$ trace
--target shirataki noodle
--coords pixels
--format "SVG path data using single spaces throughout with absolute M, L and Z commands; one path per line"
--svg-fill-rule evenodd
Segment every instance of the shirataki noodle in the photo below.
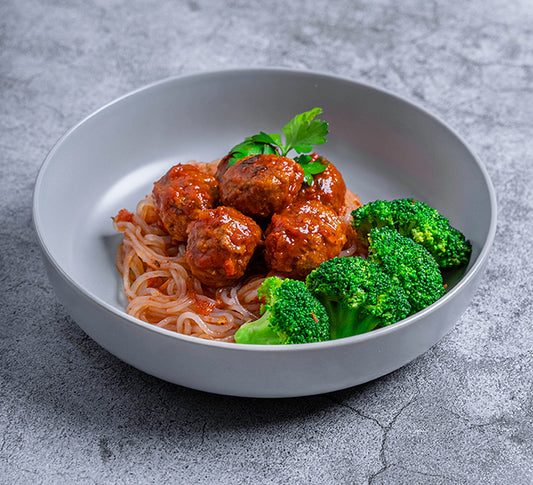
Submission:
M 260 313 L 260 304 L 256 291 L 267 276 L 267 271 L 242 278 L 235 285 L 221 288 L 211 288 L 204 285 L 190 273 L 185 255 L 186 243 L 175 243 L 160 223 L 152 197 L 148 196 L 139 202 L 134 214 L 123 209 L 113 220 L 115 229 L 125 235 L 116 255 L 116 267 L 122 276 L 124 292 L 128 300 L 127 313 L 141 320 L 178 333 L 213 340 L 233 342 L 235 333 L 244 322 L 257 319 Z M 352 209 L 360 205 L 357 198 L 349 190 L 346 199 L 347 205 L 346 218 L 347 222 Z M 341 256 L 357 255 L 358 250 L 355 238 L 349 238 L 349 244 L 341 251 Z
M 234 334 L 243 322 L 258 318 L 260 303 L 257 297 L 257 290 L 267 275 L 256 275 L 234 286 L 215 289 L 205 287 L 190 274 L 185 256 L 185 244 L 175 244 L 158 223 L 158 218 L 151 195 L 138 203 L 135 213 L 121 212 L 114 220 L 115 229 L 125 235 L 117 253 L 116 266 L 122 276 L 124 292 L 129 301 L 127 313 L 146 322 L 187 335 L 208 339 L 232 341 Z

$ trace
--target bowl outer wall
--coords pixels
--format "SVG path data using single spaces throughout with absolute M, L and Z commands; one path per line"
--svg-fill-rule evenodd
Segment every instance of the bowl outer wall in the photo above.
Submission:
M 460 292 L 456 293 L 448 304 L 437 304 L 395 326 L 378 330 L 369 335 L 347 338 L 322 344 L 306 344 L 295 346 L 281 346 L 276 349 L 237 344 L 215 345 L 193 337 L 177 339 L 170 333 L 158 333 L 144 325 L 137 325 L 117 314 L 104 309 L 84 293 L 79 291 L 66 279 L 44 253 L 44 260 L 48 275 L 56 293 L 78 325 L 94 340 L 113 355 L 140 370 L 164 380 L 198 390 L 234 396 L 263 398 L 294 397 L 319 394 L 355 386 L 385 375 L 405 365 L 429 349 L 449 331 L 468 305 L 478 284 L 484 268 L 479 271 Z
M 424 311 L 391 327 L 362 336 L 327 343 L 277 348 L 261 348 L 221 343 L 212 343 L 167 332 L 131 318 L 79 284 L 73 276 L 64 255 L 46 241 L 39 214 L 39 188 L 46 170 L 72 134 L 76 134 L 108 113 L 116 118 L 122 107 L 131 113 L 137 96 L 148 97 L 151 91 L 167 93 L 174 83 L 178 88 L 182 80 L 191 81 L 191 77 L 165 81 L 142 89 L 110 104 L 89 117 L 68 133 L 54 148 L 43 164 L 36 186 L 34 205 L 34 219 L 51 281 L 60 299 L 83 330 L 102 346 L 123 360 L 140 369 L 163 379 L 193 388 L 224 394 L 260 397 L 274 397 L 308 395 L 344 388 L 370 380 L 400 367 L 425 351 L 446 333 L 466 307 L 478 283 L 495 230 L 495 208 L 493 191 L 484 168 L 475 160 L 466 176 L 475 177 L 479 172 L 486 186 L 488 203 L 484 202 L 478 210 L 489 211 L 487 234 L 478 242 L 477 253 L 465 277 L 441 300 Z M 338 82 L 343 86 L 354 87 L 368 95 L 399 103 L 394 115 L 401 118 L 398 125 L 415 126 L 432 123 L 444 133 L 446 144 L 455 141 L 454 151 L 470 153 L 461 140 L 439 122 L 418 108 L 372 87 L 315 73 L 269 69 L 241 71 L 245 75 L 279 76 L 281 81 L 288 76 L 307 80 L 318 85 L 323 82 Z M 218 81 L 209 78 L 210 74 L 197 76 L 198 81 L 207 80 L 215 87 L 223 77 L 235 76 L 235 72 L 211 73 Z M 458 204 L 465 203 L 459 196 L 448 202 L 451 211 L 456 198 Z M 422 155 L 407 147 L 416 162 Z M 406 168 L 413 173 L 418 169 L 415 162 Z M 386 150 L 378 155 L 391 157 Z M 452 177 L 443 168 L 442 175 Z M 408 115 L 402 119 L 402 109 Z M 73 170 L 66 178 L 76 175 Z

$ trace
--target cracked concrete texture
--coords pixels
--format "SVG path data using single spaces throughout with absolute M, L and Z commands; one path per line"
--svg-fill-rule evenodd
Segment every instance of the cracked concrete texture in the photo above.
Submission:
M 533 5 L 529 0 L 449 2 L 407 0 L 286 2 L 204 1 L 143 3 L 120 0 L 84 2 L 9 0 L 0 3 L 0 281 L 0 483 L 374 483 L 452 483 L 523 484 L 533 482 L 532 350 L 533 346 L 531 264 L 533 161 Z M 281 66 L 326 71 L 378 85 L 417 102 L 445 120 L 459 132 L 486 165 L 498 193 L 499 225 L 487 272 L 472 302 L 452 332 L 428 352 L 389 376 L 351 389 L 309 398 L 264 401 L 210 395 L 171 385 L 136 371 L 104 351 L 80 331 L 57 300 L 46 278 L 31 225 L 31 199 L 34 180 L 42 159 L 59 136 L 90 112 L 123 93 L 164 77 L 232 66 Z

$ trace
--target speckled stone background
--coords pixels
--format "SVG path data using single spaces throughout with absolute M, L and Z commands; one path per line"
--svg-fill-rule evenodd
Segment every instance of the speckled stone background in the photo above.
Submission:
M 533 4 L 530 0 L 412 1 L 214 1 L 206 0 L 145 2 L 118 0 L 71 1 L 3 0 L 0 4 L 0 478 L 1 484 L 66 483 L 219 483 L 524 484 L 533 482 L 532 364 L 533 334 L 531 240 L 533 233 Z M 78 328 L 55 297 L 44 271 L 31 221 L 32 188 L 40 165 L 52 145 L 64 132 L 95 109 L 130 90 L 165 77 L 222 68 L 249 66 L 281 66 L 324 71 L 379 85 L 422 105 L 454 127 L 485 163 L 496 188 L 499 206 L 499 228 L 485 277 L 470 306 L 451 333 L 424 355 L 392 374 L 359 387 L 316 397 L 281 400 L 254 400 L 211 395 L 168 384 L 133 369 L 100 348 Z

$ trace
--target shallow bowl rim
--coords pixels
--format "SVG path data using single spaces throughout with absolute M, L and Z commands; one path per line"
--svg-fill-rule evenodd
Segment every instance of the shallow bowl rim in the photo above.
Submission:
M 34 185 L 32 204 L 32 221 L 41 250 L 54 269 L 69 285 L 101 310 L 140 326 L 163 337 L 175 339 L 184 343 L 248 352 L 296 352 L 352 345 L 379 338 L 384 335 L 398 332 L 405 327 L 413 325 L 454 298 L 483 269 L 495 237 L 497 224 L 497 211 L 496 194 L 487 169 L 462 137 L 448 124 L 415 101 L 398 95 L 380 86 L 325 72 L 281 67 L 256 67 L 252 68 L 233 68 L 210 70 L 168 77 L 142 86 L 112 100 L 89 114 L 62 135 L 55 143 L 47 154 L 39 169 Z M 206 77 L 227 74 L 245 74 L 279 73 L 319 77 L 349 83 L 384 94 L 398 101 L 409 105 L 431 119 L 453 135 L 471 155 L 481 173 L 488 192 L 490 203 L 490 222 L 487 236 L 475 261 L 454 287 L 436 302 L 419 312 L 392 325 L 374 330 L 367 333 L 341 339 L 305 344 L 272 346 L 264 345 L 240 344 L 210 340 L 184 335 L 157 327 L 129 315 L 123 310 L 102 300 L 98 296 L 87 290 L 65 271 L 53 255 L 46 243 L 41 229 L 39 199 L 43 179 L 49 166 L 53 161 L 55 154 L 69 137 L 91 119 L 107 109 L 142 92 L 196 77 Z

